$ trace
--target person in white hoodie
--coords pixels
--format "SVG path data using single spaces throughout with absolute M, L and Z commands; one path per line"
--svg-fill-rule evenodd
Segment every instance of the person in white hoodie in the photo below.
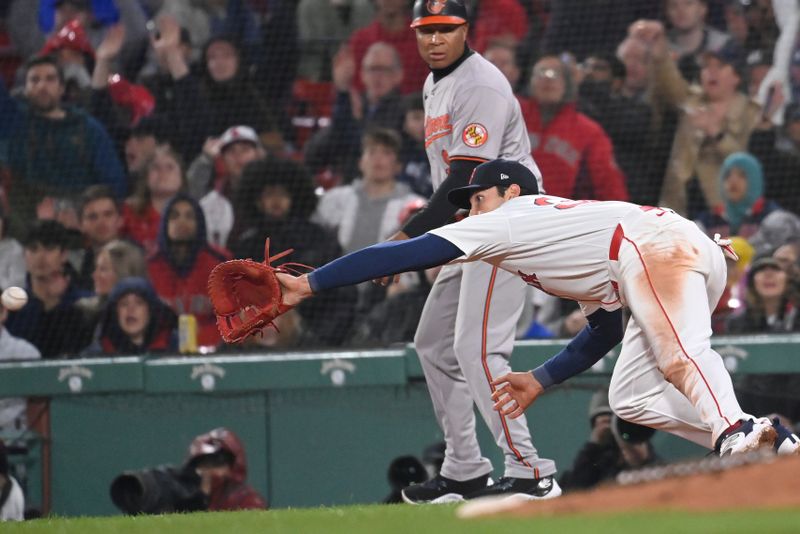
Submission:
M 312 221 L 337 234 L 342 249 L 348 253 L 387 239 L 399 228 L 401 213 L 411 200 L 425 200 L 413 193 L 407 184 L 396 181 L 401 169 L 399 155 L 402 143 L 399 133 L 393 130 L 377 128 L 366 133 L 362 141 L 362 152 L 359 164 L 361 176 L 348 185 L 339 186 L 328 191 L 321 197 Z
M 4 443 L 0 439 L 0 521 L 24 521 L 25 498 L 21 487 L 14 477 L 9 474 L 9 469 L 7 451 Z
M 6 235 L 6 214 L 0 202 L 0 287 L 20 286 L 24 286 L 26 272 L 23 247 L 18 240 Z
M 24 339 L 11 335 L 3 324 L 8 316 L 8 310 L 0 304 L 0 362 L 41 359 L 40 351 L 33 345 Z M 27 428 L 27 403 L 24 398 L 14 397 L 1 397 L 0 402 L 0 433 L 19 433 Z M 0 293 L 7 286 L 0 285 Z

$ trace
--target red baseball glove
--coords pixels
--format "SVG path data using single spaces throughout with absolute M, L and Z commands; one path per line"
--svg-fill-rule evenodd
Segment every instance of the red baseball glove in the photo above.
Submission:
M 283 303 L 281 287 L 275 273 L 300 274 L 295 267 L 312 268 L 301 264 L 288 263 L 275 267 L 270 263 L 291 253 L 293 248 L 273 256 L 269 257 L 269 238 L 265 244 L 265 262 L 256 262 L 250 259 L 225 261 L 213 268 L 208 281 L 208 292 L 217 317 L 217 325 L 222 338 L 229 343 L 239 342 L 259 332 L 265 327 L 271 325 L 275 327 L 273 320 L 293 308 Z

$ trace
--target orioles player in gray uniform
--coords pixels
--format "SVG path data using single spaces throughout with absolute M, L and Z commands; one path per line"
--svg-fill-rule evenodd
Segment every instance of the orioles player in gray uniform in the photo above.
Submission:
M 446 442 L 445 458 L 439 475 L 430 481 L 403 489 L 402 496 L 407 503 L 452 502 L 486 489 L 493 466 L 481 453 L 475 431 L 474 402 L 505 456 L 505 475 L 492 486 L 492 492 L 520 494 L 530 499 L 553 498 L 562 493 L 553 476 L 557 468 L 552 460 L 540 458 L 532 443 L 526 419 L 509 419 L 492 409 L 493 379 L 510 371 L 509 360 L 513 347 L 516 325 L 523 308 L 526 291 L 523 283 L 516 277 L 486 263 L 478 262 L 472 264 L 444 266 L 434 283 L 420 319 L 415 342 L 433 404 L 434 412 Z M 414 6 L 412 27 L 416 32 L 419 52 L 431 69 L 423 90 L 425 117 L 425 143 L 435 191 L 427 207 L 411 220 L 394 239 L 413 238 L 449 222 L 457 209 L 446 200 L 448 190 L 467 184 L 476 165 L 498 157 L 510 158 L 528 167 L 541 182 L 541 175 L 531 156 L 531 147 L 520 107 L 507 80 L 498 69 L 466 45 L 468 27 L 466 10 L 461 0 L 418 0 Z

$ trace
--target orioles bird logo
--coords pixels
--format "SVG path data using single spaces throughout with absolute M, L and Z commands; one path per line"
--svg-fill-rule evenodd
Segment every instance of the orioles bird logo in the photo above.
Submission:
M 428 0 L 427 4 L 427 8 L 430 13 L 436 15 L 442 12 L 446 4 L 447 0 Z

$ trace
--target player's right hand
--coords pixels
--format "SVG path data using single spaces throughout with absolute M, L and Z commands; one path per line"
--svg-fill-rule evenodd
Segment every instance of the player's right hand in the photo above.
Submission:
M 541 385 L 531 372 L 512 372 L 497 378 L 492 383 L 496 388 L 491 397 L 494 402 L 493 408 L 500 413 L 513 419 L 523 415 L 524 411 L 529 407 L 544 390 Z

